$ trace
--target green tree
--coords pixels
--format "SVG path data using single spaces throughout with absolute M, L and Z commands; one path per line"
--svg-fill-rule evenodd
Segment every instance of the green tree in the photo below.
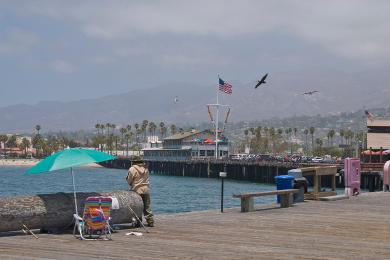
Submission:
M 133 132 L 129 132 L 131 131 L 127 132 L 125 135 L 126 145 L 126 156 L 128 156 L 129 148 L 129 141 L 130 143 L 133 136 Z
M 315 128 L 314 127 L 310 127 L 309 131 L 311 136 L 312 142 L 312 152 L 314 149 L 314 136 Z
M 146 140 L 146 134 L 148 123 L 149 123 L 148 120 L 143 120 L 141 127 L 143 135 L 143 140 Z
M 40 125 L 36 125 L 35 128 L 37 132 L 37 136 L 38 135 L 40 134 L 41 126 Z
M 0 135 L 0 149 L 2 146 L 1 147 L 2 143 L 4 148 L 6 147 L 6 143 L 8 139 L 7 135 Z M 5 155 L 5 151 L 4 149 L 4 153 Z
M 177 128 L 175 124 L 171 124 L 170 127 L 170 129 L 171 135 L 175 135 L 176 133 Z
M 164 130 L 165 126 L 165 123 L 161 121 L 159 125 L 160 127 L 160 131 L 161 139 L 163 139 L 165 134 Z
M 136 129 L 135 133 L 136 137 L 136 142 L 138 146 L 139 138 L 139 131 L 140 133 L 139 125 L 140 124 L 136 123 L 134 125 L 135 131 Z
M 308 150 L 308 138 L 309 130 L 308 129 L 304 129 L 305 141 L 305 150 L 306 154 Z
M 128 129 L 124 127 L 121 127 L 119 130 L 121 134 L 121 148 L 123 145 L 124 139 L 124 135 L 127 133 Z
M 332 128 L 329 132 L 330 144 L 331 147 L 333 147 L 333 139 L 335 134 L 335 130 L 333 129 Z
M 345 133 L 345 130 L 344 129 L 340 129 L 339 132 L 341 139 L 341 144 L 345 143 L 343 142 Z
M 101 127 L 100 123 L 96 123 L 98 124 L 95 124 L 95 128 L 97 129 L 97 133 L 99 136 L 100 132 L 100 128 L 101 130 L 100 125 Z
M 36 151 L 36 157 L 39 159 L 42 153 L 42 149 L 44 145 L 44 141 L 41 135 L 39 134 L 35 134 L 37 135 L 34 135 L 32 140 L 32 144 Z
M 27 138 L 23 138 L 21 144 L 20 142 L 19 148 L 23 150 L 24 151 L 24 155 L 27 156 L 27 150 L 30 146 L 30 142 Z
M 245 128 L 244 133 L 247 146 L 249 143 L 249 138 L 248 137 L 249 131 L 250 130 L 246 129 Z
M 275 154 L 276 138 L 276 132 L 274 127 L 271 127 L 269 130 L 269 134 L 271 139 L 272 147 L 272 153 Z
M 17 147 L 17 140 L 16 135 L 13 135 L 9 137 L 6 143 L 6 146 L 9 148 L 13 148 Z

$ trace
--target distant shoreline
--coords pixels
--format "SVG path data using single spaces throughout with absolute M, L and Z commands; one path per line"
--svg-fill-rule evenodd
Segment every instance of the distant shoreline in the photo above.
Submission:
M 37 159 L 0 159 L 0 167 L 3 166 L 33 166 L 39 162 L 41 160 Z M 102 167 L 101 165 L 94 163 L 90 163 L 92 164 L 85 165 L 82 167 Z
M 39 162 L 41 160 L 37 159 L 0 159 L 0 166 L 32 166 Z

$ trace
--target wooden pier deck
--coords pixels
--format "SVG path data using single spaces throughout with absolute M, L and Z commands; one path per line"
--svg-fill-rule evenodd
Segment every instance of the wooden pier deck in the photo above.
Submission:
M 113 241 L 80 241 L 68 234 L 57 235 L 47 234 L 39 234 L 39 239 L 24 235 L 0 237 L 0 259 L 165 259 L 328 259 L 388 259 L 390 255 L 390 193 L 375 192 L 377 193 L 366 193 L 350 199 L 334 201 L 309 201 L 297 204 L 290 208 L 279 208 L 275 205 L 257 205 L 257 211 L 242 214 L 239 208 L 229 209 L 223 214 L 216 210 L 181 214 L 156 216 L 156 227 L 150 228 L 150 233 L 146 233 L 141 229 L 121 230 L 113 235 Z M 126 236 L 125 233 L 132 231 L 144 232 L 142 237 Z

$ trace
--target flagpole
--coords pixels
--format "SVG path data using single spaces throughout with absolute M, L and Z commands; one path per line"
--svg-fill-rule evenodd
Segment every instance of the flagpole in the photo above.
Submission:
M 218 78 L 217 95 L 216 112 L 216 116 L 215 133 L 215 158 L 217 161 L 218 157 L 218 133 L 219 115 L 219 80 L 220 78 L 218 74 Z

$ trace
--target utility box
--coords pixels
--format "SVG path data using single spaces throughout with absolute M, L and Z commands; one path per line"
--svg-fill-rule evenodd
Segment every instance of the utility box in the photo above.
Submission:
M 383 177 L 383 191 L 384 191 L 388 192 L 390 189 L 390 160 L 384 164 Z
M 300 169 L 292 169 L 288 170 L 288 175 L 294 177 L 293 187 L 294 189 L 298 189 L 301 190 L 297 193 L 294 193 L 293 195 L 293 199 L 294 203 L 299 202 L 303 202 L 304 200 L 304 193 L 308 192 L 307 191 L 307 179 L 304 177 L 302 177 L 302 170 Z
M 289 176 L 293 176 L 295 179 L 300 178 L 302 178 L 302 170 L 300 169 L 290 169 L 289 171 L 288 169 L 288 174 Z
M 295 203 L 300 202 L 304 202 L 304 194 L 307 193 L 307 179 L 304 177 L 298 177 L 294 179 L 293 189 L 299 189 L 299 192 L 293 194 L 293 202 Z
M 360 160 L 357 158 L 346 158 L 344 161 L 344 175 L 345 191 L 345 195 L 347 196 L 351 196 L 358 195 L 360 192 L 361 175 L 361 171 Z

